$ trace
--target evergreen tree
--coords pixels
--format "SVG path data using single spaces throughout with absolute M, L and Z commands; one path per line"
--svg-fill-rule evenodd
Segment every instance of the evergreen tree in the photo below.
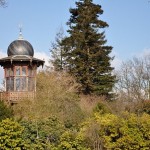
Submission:
M 112 46 L 107 46 L 105 45 L 107 41 L 105 37 L 103 29 L 108 26 L 108 24 L 99 18 L 102 13 L 103 15 L 103 10 L 102 10 L 100 5 L 96 4 L 94 4 L 92 0 L 79 0 L 76 4 L 76 8 L 74 8 L 70 9 L 71 16 L 70 19 L 67 24 L 69 25 L 69 31 L 68 29 L 69 36 L 64 39 L 63 42 L 65 53 L 64 55 L 66 59 L 68 71 L 73 75 L 75 76 L 77 80 L 82 86 L 82 90 L 85 94 L 89 94 L 94 93 L 98 95 L 103 95 L 108 96 L 111 91 L 115 81 L 115 76 L 112 75 L 112 71 L 113 69 L 111 66 L 110 62 L 113 58 L 112 59 L 109 55 L 112 50 Z
M 50 51 L 52 59 L 51 57 L 50 62 L 50 64 L 51 62 L 53 66 L 55 71 L 59 71 L 63 70 L 64 66 L 64 62 L 63 55 L 64 49 L 62 45 L 61 44 L 64 37 L 64 33 L 63 28 L 60 28 L 59 32 L 57 33 L 55 38 L 55 42 L 52 42 L 51 45 Z

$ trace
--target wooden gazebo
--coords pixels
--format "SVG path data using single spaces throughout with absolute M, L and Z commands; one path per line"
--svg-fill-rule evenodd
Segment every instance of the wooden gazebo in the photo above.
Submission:
M 8 101 L 11 104 L 17 103 L 19 100 L 27 98 L 33 98 L 35 97 L 36 87 L 36 77 L 37 67 L 42 66 L 44 65 L 44 61 L 33 57 L 34 53 L 34 50 L 31 44 L 27 41 L 23 39 L 21 32 L 20 33 L 18 40 L 13 41 L 8 47 L 7 53 L 8 55 L 9 56 L 1 59 L 0 60 L 0 64 L 4 69 L 5 89 L 5 91 L 1 92 L 1 99 Z

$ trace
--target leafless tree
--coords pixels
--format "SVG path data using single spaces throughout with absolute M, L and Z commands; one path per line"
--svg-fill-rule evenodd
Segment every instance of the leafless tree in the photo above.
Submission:
M 118 95 L 118 99 L 122 101 L 122 105 L 124 104 L 130 106 L 134 106 L 132 107 L 136 106 L 132 104 L 142 103 L 145 99 L 146 100 L 150 99 L 150 55 L 148 55 L 141 58 L 133 58 L 133 59 L 126 62 L 123 62 L 121 66 L 121 69 L 116 72 L 116 75 L 118 79 L 118 82 L 116 86 L 116 91 Z
M 55 42 L 52 42 L 51 45 L 50 51 L 51 55 L 50 64 L 51 62 L 53 66 L 55 71 L 60 71 L 64 70 L 64 66 L 65 62 L 63 55 L 64 53 L 64 46 L 62 46 L 62 41 L 64 38 L 64 32 L 63 27 L 60 27 L 59 31 L 56 33 Z

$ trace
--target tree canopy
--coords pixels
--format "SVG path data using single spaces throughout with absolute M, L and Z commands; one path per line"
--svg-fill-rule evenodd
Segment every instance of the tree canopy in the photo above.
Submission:
M 115 76 L 112 75 L 112 71 L 113 69 L 110 64 L 112 59 L 114 59 L 109 56 L 112 50 L 112 46 L 106 46 L 106 42 L 104 28 L 108 27 L 108 24 L 104 21 L 100 20 L 100 15 L 102 15 L 103 11 L 100 5 L 96 4 L 93 3 L 92 0 L 79 0 L 76 4 L 76 8 L 71 8 L 70 11 L 71 15 L 69 20 L 67 23 L 68 27 L 69 25 L 69 31 L 68 29 L 69 36 L 67 37 L 63 40 L 64 50 L 65 51 L 64 56 L 67 63 L 67 67 L 69 72 L 76 77 L 77 82 L 78 82 L 82 85 L 82 89 L 81 89 L 84 94 L 88 94 L 95 93 L 95 94 L 108 96 L 111 91 L 114 84 Z

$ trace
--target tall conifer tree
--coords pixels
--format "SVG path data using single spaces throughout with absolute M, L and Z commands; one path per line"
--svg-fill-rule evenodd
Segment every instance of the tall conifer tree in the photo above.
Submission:
M 65 57 L 68 64 L 68 70 L 71 74 L 75 76 L 78 82 L 81 83 L 83 93 L 88 94 L 94 93 L 98 95 L 103 95 L 108 96 L 110 93 L 114 84 L 115 80 L 115 76 L 112 75 L 112 71 L 113 69 L 111 66 L 110 62 L 113 58 L 112 59 L 109 55 L 112 50 L 112 46 L 107 46 L 105 45 L 107 41 L 105 37 L 103 29 L 108 26 L 108 24 L 100 19 L 100 15 L 104 13 L 100 5 L 96 4 L 94 4 L 92 0 L 79 0 L 76 4 L 76 8 L 74 8 L 70 9 L 71 16 L 68 22 L 67 23 L 69 27 L 68 34 L 69 32 L 69 36 L 64 39 L 63 42 L 65 50 Z

